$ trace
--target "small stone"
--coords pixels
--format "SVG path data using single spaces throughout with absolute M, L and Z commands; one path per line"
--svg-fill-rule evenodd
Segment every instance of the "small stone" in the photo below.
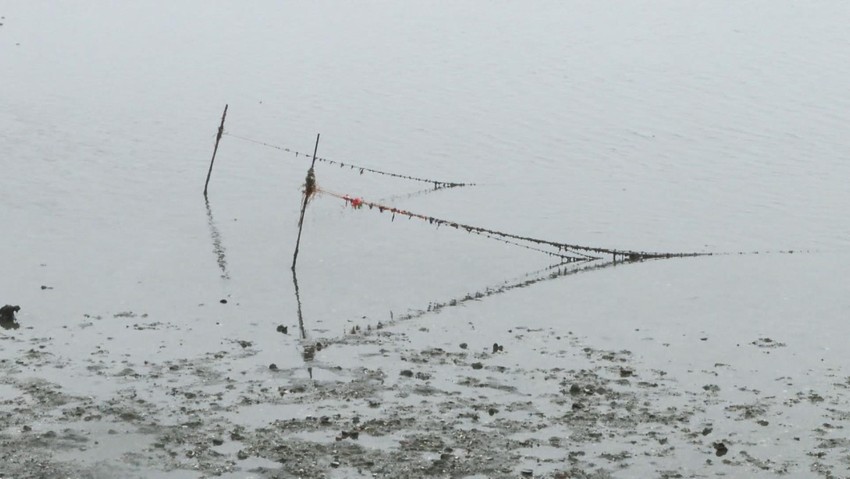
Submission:
M 331 467 L 336 468 L 338 468 L 340 466 L 340 462 L 337 460 L 335 460 L 330 463 Z
M 581 387 L 576 384 L 572 384 L 570 387 L 569 392 L 572 395 L 577 395 L 581 393 L 582 391 Z
M 715 453 L 717 457 L 725 456 L 724 455 L 728 453 L 728 449 L 727 447 L 724 443 L 720 442 L 717 442 L 712 445 L 715 449 Z
M 702 435 L 705 436 L 709 434 L 713 431 L 713 428 L 709 427 L 705 427 L 702 431 Z
M 467 350 L 468 344 L 464 342 L 459 345 L 460 348 L 465 350 L 466 348 Z
M 533 470 L 529 469 L 525 469 L 521 471 L 521 476 L 524 477 L 533 477 Z
M 476 370 L 479 370 L 483 368 L 483 364 L 480 362 L 476 362 L 471 364 L 472 368 Z
M 8 305 L 8 304 L 0 308 L 0 321 L 5 322 L 14 322 L 16 319 L 15 315 L 21 308 L 17 305 Z
M 222 304 L 226 304 L 228 303 L 227 299 L 221 299 L 220 302 Z
M 349 438 L 356 440 L 359 438 L 359 431 L 350 431 L 349 434 Z
M 413 377 L 414 373 L 410 370 L 402 370 L 400 373 L 401 376 L 408 377 Z
M 223 439 L 219 438 L 213 438 L 212 441 L 211 441 L 214 446 L 219 446 L 223 444 L 224 443 Z
M 283 334 L 288 334 L 288 327 L 283 325 L 279 325 L 278 327 L 277 325 L 276 331 Z
M 244 460 L 248 458 L 249 457 L 248 453 L 243 450 L 239 450 L 237 453 L 237 458 L 240 460 Z
M 275 363 L 271 363 L 268 368 L 269 370 L 276 371 L 279 369 L 277 365 Z
M 770 423 L 766 420 L 760 420 L 756 422 L 761 426 L 768 426 L 769 424 Z
M 621 378 L 631 377 L 633 375 L 633 371 L 629 369 L 621 368 L 619 373 Z
M 499 412 L 496 408 L 492 408 L 492 407 L 488 409 L 488 413 L 491 417 Z

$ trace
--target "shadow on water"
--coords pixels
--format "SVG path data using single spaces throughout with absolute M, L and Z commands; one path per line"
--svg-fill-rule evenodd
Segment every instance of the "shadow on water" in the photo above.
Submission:
M 4 319 L 0 320 L 0 327 L 7 330 L 12 329 L 19 329 L 20 325 L 17 321 L 13 320 L 7 320 Z
M 649 259 L 623 260 L 612 260 L 590 259 L 578 261 L 572 259 L 526 273 L 520 276 L 505 280 L 498 284 L 493 285 L 446 300 L 429 303 L 426 309 L 411 309 L 403 315 L 395 316 L 391 311 L 389 322 L 378 321 L 375 329 L 369 326 L 363 331 L 358 325 L 352 328 L 350 334 L 355 335 L 367 335 L 374 331 L 406 321 L 417 319 L 429 314 L 438 312 L 446 308 L 461 306 L 470 301 L 477 301 L 517 289 L 531 286 L 540 283 L 584 272 L 589 272 L 636 262 L 650 261 Z M 340 337 L 337 341 L 343 341 Z
M 218 265 L 221 270 L 221 278 L 226 279 L 230 278 L 227 269 L 226 251 L 221 240 L 221 235 L 216 225 L 208 198 L 205 197 L 205 202 L 207 214 L 208 222 L 210 229 L 211 238 L 213 243 L 213 251 L 216 256 Z
M 508 279 L 497 285 L 490 286 L 443 301 L 429 303 L 425 310 L 414 310 L 393 320 L 396 321 L 404 321 L 418 318 L 430 313 L 437 312 L 447 307 L 453 307 L 462 305 L 467 302 L 480 300 L 489 297 L 505 293 L 514 289 L 527 287 L 542 282 L 556 279 L 574 274 L 602 269 L 619 265 L 629 261 L 605 261 L 592 259 L 577 261 L 572 259 L 533 271 L 514 278 Z
M 315 357 L 315 353 L 317 349 L 321 348 L 321 343 L 312 344 L 308 344 L 306 340 L 307 339 L 302 310 L 302 306 L 299 287 L 297 277 L 296 271 L 293 267 L 292 273 L 294 289 L 297 307 L 297 313 L 300 335 L 303 345 L 304 343 L 302 354 L 304 361 L 309 364 Z M 307 371 L 311 379 L 312 377 L 312 368 L 308 364 Z

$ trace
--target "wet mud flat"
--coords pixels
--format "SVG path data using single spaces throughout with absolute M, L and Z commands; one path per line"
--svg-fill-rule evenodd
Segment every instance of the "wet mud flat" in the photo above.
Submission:
M 775 390 L 760 390 L 735 383 L 734 371 L 746 371 L 747 364 L 722 364 L 684 376 L 645 365 L 638 351 L 600 349 L 568 331 L 516 327 L 499 332 L 494 345 L 484 324 L 469 324 L 460 330 L 438 314 L 429 322 L 413 321 L 384 326 L 365 324 L 347 336 L 294 341 L 302 357 L 273 364 L 264 361 L 254 340 L 224 341 L 199 356 L 141 360 L 105 346 L 74 359 L 54 352 L 57 339 L 38 336 L 32 326 L 4 332 L 0 343 L 0 478 L 200 477 L 294 478 L 299 477 L 603 478 L 614 477 L 846 477 L 850 462 L 850 442 L 846 438 L 850 379 L 837 373 L 821 389 L 812 389 L 805 379 L 774 378 Z M 754 338 L 740 346 L 757 355 L 781 354 L 787 344 L 770 338 Z M 137 316 L 131 332 L 168 328 L 153 318 Z M 128 317 L 116 317 L 80 323 L 92 330 Z

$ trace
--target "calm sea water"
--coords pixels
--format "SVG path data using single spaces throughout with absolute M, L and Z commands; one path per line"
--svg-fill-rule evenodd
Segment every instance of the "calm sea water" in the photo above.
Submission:
M 479 186 L 407 196 L 429 186 L 318 164 L 316 174 L 321 188 L 456 221 L 523 235 L 592 246 L 670 252 L 811 251 L 792 255 L 723 256 L 641 263 L 566 277 L 445 312 L 460 323 L 481 317 L 497 331 L 520 324 L 568 329 L 606 346 L 635 349 L 647 363 L 692 365 L 738 359 L 735 344 L 768 335 L 787 342 L 790 352 L 765 368 L 843 367 L 845 360 L 838 352 L 848 334 L 850 221 L 847 217 L 850 142 L 845 131 L 850 123 L 848 2 L 535 2 L 304 2 L 211 3 L 207 2 L 6 2 L 0 5 L 0 119 L 0 221 L 2 225 L 0 303 L 21 304 L 22 334 L 69 339 L 58 353 L 73 357 L 103 340 L 83 330 L 66 331 L 89 315 L 110 316 L 127 310 L 176 327 L 148 343 L 128 335 L 125 350 L 141 359 L 156 343 L 162 356 L 201 353 L 230 336 L 252 339 L 271 356 L 283 354 L 274 327 L 297 322 L 290 270 L 307 159 L 225 135 L 210 183 L 209 211 L 201 193 L 222 109 L 229 103 L 226 132 L 310 153 L 320 132 L 320 157 L 437 180 L 476 182 Z M 309 336 L 336 336 L 355 324 L 367 324 L 521 276 L 551 264 L 549 257 L 472 235 L 367 210 L 353 211 L 333 196 L 319 195 L 307 209 L 298 268 L 305 322 Z M 673 344 L 664 351 L 641 345 L 646 334 Z M 717 338 L 701 350 L 681 338 Z M 218 265 L 213 236 L 219 239 L 226 270 Z M 753 382 L 769 371 L 755 368 Z

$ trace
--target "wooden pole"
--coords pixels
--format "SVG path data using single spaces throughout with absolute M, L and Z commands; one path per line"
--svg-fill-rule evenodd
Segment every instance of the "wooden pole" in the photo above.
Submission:
M 221 120 L 221 123 L 217 133 L 214 149 L 211 160 L 210 165 L 206 179 L 204 191 L 204 196 L 207 197 L 208 186 L 210 179 L 213 166 L 219 143 L 223 134 L 223 129 L 228 106 L 226 103 L 224 110 Z
M 305 188 L 298 226 L 298 234 L 291 268 L 294 272 L 296 265 L 303 225 L 303 222 L 308 202 L 315 189 L 315 181 L 314 168 L 316 160 L 317 150 L 319 142 L 320 134 L 317 134 L 317 138 L 314 150 L 311 166 L 308 171 L 305 183 Z

